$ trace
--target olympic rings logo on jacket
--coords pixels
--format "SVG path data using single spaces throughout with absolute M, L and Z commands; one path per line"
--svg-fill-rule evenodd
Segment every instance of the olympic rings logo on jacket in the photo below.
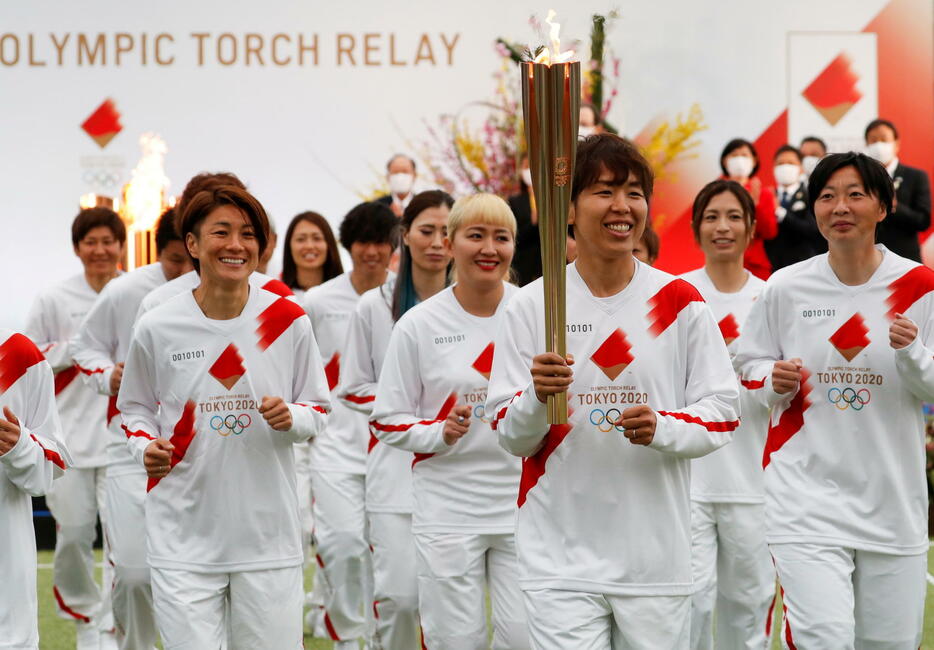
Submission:
M 248 413 L 243 413 L 239 415 L 229 414 L 224 417 L 217 415 L 213 416 L 209 422 L 211 429 L 215 431 L 220 435 L 224 437 L 231 435 L 239 435 L 252 424 L 252 418 Z
M 864 388 L 858 390 L 852 387 L 841 388 L 833 387 L 828 390 L 828 400 L 838 409 L 842 411 L 852 407 L 856 411 L 860 411 L 871 402 L 871 393 L 868 389 Z

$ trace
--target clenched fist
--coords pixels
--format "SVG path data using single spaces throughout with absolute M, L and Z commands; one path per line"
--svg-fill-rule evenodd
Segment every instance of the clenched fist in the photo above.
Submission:
M 624 428 L 624 435 L 632 444 L 648 446 L 654 438 L 657 424 L 657 418 L 653 409 L 646 405 L 639 405 L 625 409 L 615 424 Z
M 891 347 L 897 350 L 904 348 L 911 344 L 917 336 L 918 330 L 916 324 L 901 313 L 895 313 L 896 317 L 890 327 L 889 334 Z
M 291 413 L 283 399 L 279 397 L 274 397 L 264 396 L 258 410 L 270 427 L 275 430 L 280 431 L 289 431 L 292 427 L 292 420 Z
M 4 418 L 0 418 L 0 456 L 5 455 L 16 445 L 20 438 L 21 432 L 18 419 L 6 405 L 3 409 Z
M 172 451 L 174 450 L 174 446 L 169 440 L 162 438 L 157 438 L 147 446 L 144 455 L 144 463 L 147 473 L 150 478 L 161 478 L 167 475 L 171 468 Z
M 447 445 L 452 446 L 466 434 L 469 428 L 472 409 L 469 405 L 458 405 L 452 408 L 445 421 L 443 432 L 444 441 Z
M 790 360 L 780 360 L 775 362 L 772 373 L 772 380 L 773 390 L 778 394 L 786 394 L 796 391 L 802 378 L 801 370 L 803 366 L 802 360 L 798 358 L 794 358 Z

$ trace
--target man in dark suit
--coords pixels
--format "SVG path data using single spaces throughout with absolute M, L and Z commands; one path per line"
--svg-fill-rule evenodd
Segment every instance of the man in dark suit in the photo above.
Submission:
M 523 286 L 542 276 L 541 250 L 537 216 L 535 209 L 531 183 L 531 175 L 527 156 L 523 156 L 520 166 L 521 184 L 521 189 L 519 193 L 508 198 L 508 203 L 517 221 L 516 245 L 512 265 L 518 286 Z
M 764 242 L 767 255 L 774 271 L 809 258 L 827 250 L 826 242 L 818 230 L 815 218 L 808 207 L 807 188 L 803 180 L 804 174 L 801 151 L 786 143 L 776 151 L 773 162 L 773 171 L 776 182 L 776 219 L 778 223 L 778 233 L 775 238 Z
M 387 163 L 387 180 L 391 193 L 380 197 L 375 200 L 389 206 L 397 217 L 401 218 L 405 208 L 412 199 L 414 183 L 416 178 L 416 164 L 414 159 L 404 154 L 394 154 Z
M 893 180 L 896 191 L 896 201 L 892 211 L 879 226 L 878 241 L 897 254 L 916 261 L 921 262 L 918 234 L 927 230 L 931 223 L 931 201 L 930 184 L 927 174 L 922 170 L 904 165 L 898 160 L 899 144 L 898 131 L 892 122 L 882 119 L 875 119 L 865 129 L 866 153 L 885 166 Z

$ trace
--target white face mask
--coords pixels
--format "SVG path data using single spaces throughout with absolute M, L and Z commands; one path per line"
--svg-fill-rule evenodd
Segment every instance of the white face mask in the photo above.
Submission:
M 521 178 L 523 182 L 527 187 L 532 188 L 532 179 L 531 172 L 530 168 L 523 168 L 521 171 Z
M 782 186 L 789 186 L 799 181 L 801 172 L 800 168 L 794 164 L 781 164 L 775 166 L 773 171 L 776 182 Z
M 728 174 L 731 178 L 737 178 L 744 179 L 749 177 L 752 173 L 754 166 L 754 162 L 752 157 L 744 155 L 738 155 L 726 159 L 725 163 Z
M 895 158 L 895 147 L 894 142 L 877 141 L 867 146 L 865 152 L 866 154 L 884 165 L 888 164 Z
M 813 172 L 820 160 L 820 158 L 816 156 L 804 156 L 802 160 L 802 166 L 806 175 L 810 176 Z
M 392 174 L 388 177 L 389 187 L 391 192 L 396 195 L 401 195 L 408 194 L 412 189 L 414 182 L 414 177 L 412 174 L 404 173 L 395 173 L 397 174 Z
M 588 126 L 580 125 L 579 128 L 579 139 L 585 138 L 595 134 L 596 131 L 594 126 Z

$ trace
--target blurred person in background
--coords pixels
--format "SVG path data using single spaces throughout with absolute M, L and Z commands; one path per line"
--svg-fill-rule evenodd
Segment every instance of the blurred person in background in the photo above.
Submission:
M 580 107 L 579 122 L 579 138 L 582 139 L 592 135 L 604 132 L 603 120 L 600 112 L 596 106 L 590 103 L 582 103 Z
M 927 230 L 931 223 L 931 196 L 929 178 L 923 170 L 903 165 L 898 158 L 900 147 L 899 134 L 894 123 L 884 119 L 875 119 L 865 128 L 866 153 L 885 167 L 895 186 L 896 199 L 891 212 L 879 228 L 878 241 L 894 253 L 915 261 L 920 261 L 919 234 Z
M 774 158 L 773 171 L 776 183 L 775 189 L 777 206 L 775 216 L 778 223 L 778 233 L 775 238 L 765 242 L 765 249 L 772 267 L 772 272 L 826 251 L 826 240 L 820 235 L 814 215 L 810 211 L 807 200 L 807 188 L 804 180 L 801 151 L 786 143 L 777 150 Z
M 805 176 L 809 176 L 813 171 L 817 164 L 827 153 L 827 148 L 826 144 L 821 138 L 814 136 L 808 136 L 802 139 L 799 149 L 802 158 L 801 163 Z
M 83 271 L 43 291 L 34 302 L 27 321 L 26 334 L 43 352 L 55 375 L 56 402 L 62 422 L 63 439 L 74 461 L 68 472 L 53 485 L 45 499 L 56 522 L 56 544 L 53 573 L 53 589 L 59 617 L 76 622 L 77 650 L 116 647 L 110 598 L 113 579 L 111 562 L 105 560 L 102 587 L 95 582 L 93 544 L 96 537 L 96 522 L 99 515 L 105 530 L 107 515 L 105 492 L 108 398 L 78 379 L 81 372 L 73 361 L 71 339 L 103 288 L 119 274 L 118 265 L 124 251 L 127 229 L 117 213 L 105 206 L 81 210 L 72 225 L 72 241 L 75 254 L 83 264 Z M 104 555 L 109 561 L 109 542 L 105 536 L 103 541 Z
M 332 279 L 344 272 L 335 236 L 326 218 L 314 211 L 305 211 L 295 216 L 290 223 L 286 232 L 282 265 L 282 282 L 291 289 L 296 298 L 300 300 L 306 291 Z
M 633 255 L 642 262 L 650 266 L 654 266 L 660 252 L 660 239 L 652 227 L 650 222 L 647 220 L 646 226 L 640 239 L 635 245 L 633 249 Z
M 417 176 L 417 167 L 414 158 L 405 154 L 394 154 L 387 163 L 387 180 L 390 193 L 375 200 L 389 206 L 395 215 L 401 219 L 404 210 L 412 199 L 414 186 Z
M 775 195 L 770 187 L 764 187 L 761 181 L 756 175 L 759 168 L 759 157 L 754 145 L 747 140 L 736 138 L 727 143 L 720 156 L 720 165 L 724 178 L 736 181 L 749 192 L 756 207 L 756 227 L 753 239 L 745 253 L 745 267 L 761 279 L 767 279 L 771 272 L 771 266 L 765 251 L 764 242 L 775 237 L 777 230 Z
M 513 260 L 512 266 L 517 284 L 523 286 L 542 276 L 541 251 L 537 209 L 535 205 L 528 154 L 522 156 L 520 163 L 520 192 L 508 198 L 509 206 L 515 216 L 517 223 L 516 251 Z

